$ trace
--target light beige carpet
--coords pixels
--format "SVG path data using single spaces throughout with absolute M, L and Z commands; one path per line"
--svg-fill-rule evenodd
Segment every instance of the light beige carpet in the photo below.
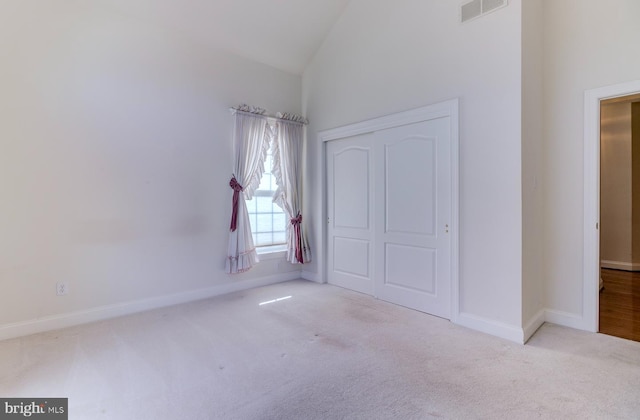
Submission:
M 640 343 L 548 325 L 543 326 L 525 347 L 451 324 L 447 321 L 373 299 L 363 295 L 327 285 L 294 281 L 79 327 L 0 342 L 0 397 L 69 397 L 70 419 L 438 419 L 640 419 Z

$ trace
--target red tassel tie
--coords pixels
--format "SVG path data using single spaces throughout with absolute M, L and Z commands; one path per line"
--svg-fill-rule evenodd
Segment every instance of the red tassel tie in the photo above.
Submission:
M 233 233 L 237 228 L 238 204 L 239 202 L 239 192 L 243 191 L 243 187 L 239 184 L 234 175 L 229 182 L 230 187 L 234 190 L 232 202 L 232 212 L 230 229 Z
M 302 217 L 299 211 L 297 217 L 290 219 L 291 223 L 294 227 L 295 231 L 295 251 L 296 259 L 299 263 L 303 264 L 304 263 L 303 259 L 302 244 L 301 230 L 300 226 L 302 221 Z

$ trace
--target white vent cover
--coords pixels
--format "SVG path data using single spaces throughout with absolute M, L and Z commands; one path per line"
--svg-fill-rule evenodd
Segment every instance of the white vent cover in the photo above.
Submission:
M 461 6 L 461 22 L 465 22 L 480 16 L 482 12 L 482 4 L 481 0 L 474 0 Z
M 466 22 L 476 18 L 480 16 L 498 9 L 507 5 L 507 0 L 474 0 L 461 5 L 461 22 Z
M 484 14 L 504 6 L 506 6 L 507 2 L 506 0 L 482 0 L 482 13 Z

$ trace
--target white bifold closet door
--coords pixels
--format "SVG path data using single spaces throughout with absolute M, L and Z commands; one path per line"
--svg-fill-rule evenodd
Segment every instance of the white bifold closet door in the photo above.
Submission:
M 328 251 L 328 281 L 333 284 L 372 295 L 387 301 L 449 319 L 451 308 L 451 189 L 452 175 L 449 116 L 382 130 L 367 134 L 331 141 L 327 143 Z

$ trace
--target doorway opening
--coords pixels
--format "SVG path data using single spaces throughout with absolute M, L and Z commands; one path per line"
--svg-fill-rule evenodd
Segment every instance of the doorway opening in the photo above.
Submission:
M 593 332 L 600 332 L 600 294 L 601 260 L 600 256 L 601 168 L 601 103 L 607 100 L 635 95 L 640 95 L 640 80 L 628 82 L 585 91 L 584 110 L 584 199 L 583 238 L 583 304 L 582 317 L 577 319 L 576 327 Z
M 599 332 L 640 342 L 640 95 L 635 94 L 600 101 L 600 263 Z

